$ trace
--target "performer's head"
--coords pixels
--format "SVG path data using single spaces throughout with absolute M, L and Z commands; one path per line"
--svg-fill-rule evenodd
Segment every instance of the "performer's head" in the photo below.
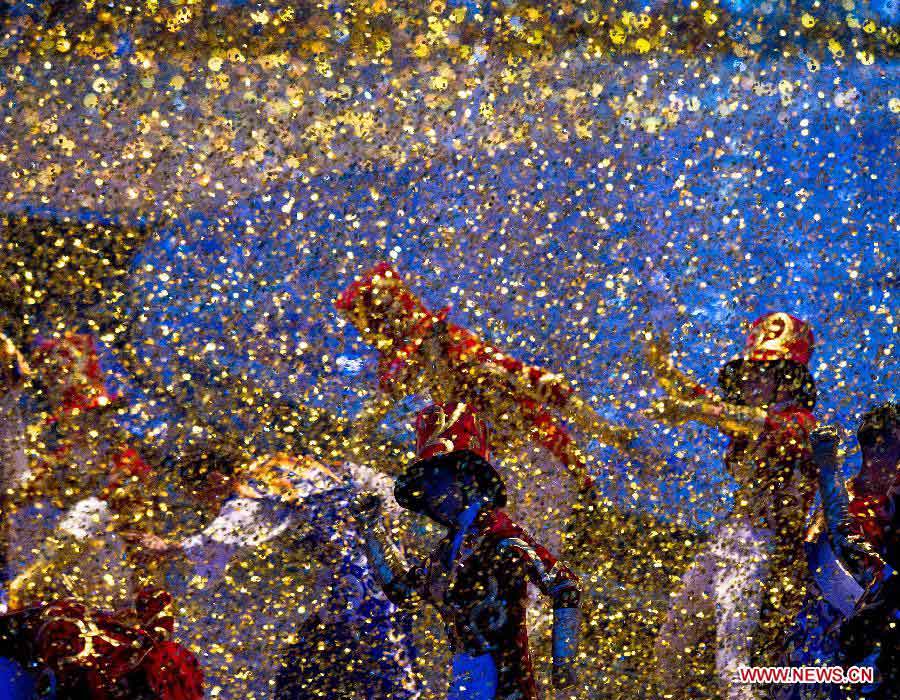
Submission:
M 896 402 L 887 402 L 870 409 L 864 415 L 857 432 L 857 438 L 861 449 L 864 464 L 877 465 L 889 471 L 891 480 L 895 479 L 897 467 L 900 462 L 900 408 Z
M 121 398 L 108 389 L 106 376 L 101 366 L 94 336 L 87 333 L 73 333 L 67 332 L 58 338 L 38 339 L 32 355 L 32 369 L 42 388 L 48 412 L 56 419 L 70 418 L 88 414 L 95 416 L 102 410 L 117 406 L 121 403 Z
M 807 323 L 785 313 L 777 312 L 759 318 L 751 326 L 743 353 L 725 365 L 719 373 L 719 384 L 727 401 L 736 404 L 763 407 L 779 404 L 798 405 L 811 410 L 816 402 L 816 387 L 808 366 L 814 347 L 814 340 L 811 328 Z
M 232 447 L 205 439 L 201 441 L 188 441 L 180 447 L 177 454 L 170 455 L 169 459 L 176 462 L 176 469 L 192 501 L 204 508 L 215 511 L 233 493 L 235 482 L 235 475 L 244 457 L 240 451 Z
M 486 507 L 503 507 L 506 502 L 506 493 L 502 478 L 489 462 L 488 428 L 467 404 L 454 402 L 434 404 L 419 413 L 415 423 L 417 440 L 415 461 L 397 479 L 395 486 L 395 497 L 402 507 L 425 515 L 446 526 L 454 525 L 462 513 L 473 503 L 480 503 Z
M 432 325 L 447 312 L 432 313 L 406 285 L 402 278 L 386 263 L 379 263 L 344 290 L 335 302 L 335 306 L 342 316 L 356 327 L 365 341 L 383 352 L 400 349 L 411 343 L 420 342 Z
M 850 512 L 862 527 L 866 537 L 871 543 L 882 543 L 896 515 L 890 496 L 896 494 L 900 486 L 900 409 L 896 403 L 888 402 L 871 408 L 864 414 L 856 434 L 862 455 L 861 470 L 853 477 L 851 489 L 853 497 L 850 503 Z

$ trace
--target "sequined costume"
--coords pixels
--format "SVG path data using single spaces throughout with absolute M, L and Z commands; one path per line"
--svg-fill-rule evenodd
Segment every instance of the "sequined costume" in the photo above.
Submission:
M 473 479 L 479 495 L 469 500 L 460 516 L 460 527 L 442 540 L 421 565 L 407 567 L 390 543 L 383 522 L 375 516 L 367 530 L 369 552 L 388 597 L 397 604 L 414 609 L 424 602 L 434 605 L 443 620 L 453 655 L 452 678 L 448 696 L 451 700 L 534 700 L 539 697 L 531 662 L 526 627 L 527 585 L 530 581 L 552 600 L 554 613 L 553 637 L 554 683 L 561 688 L 575 683 L 574 666 L 580 635 L 580 584 L 573 572 L 534 540 L 501 510 L 506 500 L 504 485 L 487 460 L 487 434 L 485 426 L 465 404 L 453 403 L 430 406 L 417 417 L 417 461 L 396 480 L 395 495 L 400 505 L 416 512 L 430 514 L 421 492 L 432 471 L 444 469 Z
M 142 522 L 142 517 L 152 500 L 152 470 L 134 447 L 116 436 L 110 436 L 100 417 L 104 410 L 122 401 L 108 389 L 92 335 L 65 333 L 60 339 L 39 341 L 33 357 L 34 367 L 40 371 L 46 397 L 46 423 L 43 435 L 45 453 L 12 485 L 18 511 L 14 519 L 29 525 L 19 528 L 12 553 L 19 570 L 9 587 L 9 602 L 12 609 L 71 596 L 89 607 L 111 609 L 131 599 L 136 585 L 133 567 L 129 565 L 119 532 Z
M 885 505 L 890 508 L 891 516 L 883 525 L 881 553 L 884 563 L 867 587 L 859 601 L 853 614 L 841 627 L 841 644 L 844 663 L 861 665 L 874 662 L 879 674 L 877 687 L 865 696 L 875 700 L 897 700 L 900 696 L 900 477 L 885 495 Z
M 843 610 L 846 620 L 836 629 L 840 639 L 841 662 L 845 665 L 875 665 L 879 674 L 873 687 L 863 688 L 865 696 L 878 700 L 900 698 L 900 554 L 900 407 L 895 403 L 887 403 L 866 412 L 857 434 L 863 457 L 863 466 L 847 488 L 839 480 L 838 431 L 828 425 L 815 434 L 816 459 L 824 475 L 833 481 L 833 486 L 823 485 L 823 505 L 829 541 L 846 570 L 865 587 L 849 614 Z M 835 591 L 825 589 L 826 596 L 834 600 Z
M 159 589 L 145 589 L 140 591 L 130 607 L 109 611 L 92 608 L 72 599 L 60 600 L 26 608 L 0 616 L 0 657 L 15 662 L 33 677 L 32 686 L 39 693 L 46 693 L 58 700 L 202 700 L 203 674 L 194 655 L 171 639 L 174 624 L 171 595 Z
M 545 369 L 525 364 L 470 331 L 446 320 L 448 309 L 432 313 L 387 263 L 381 263 L 347 288 L 336 301 L 337 310 L 359 330 L 364 340 L 379 349 L 378 374 L 382 395 L 363 411 L 363 425 L 372 426 L 381 420 L 393 401 L 418 392 L 427 392 L 437 401 L 465 401 L 491 420 L 493 427 L 509 445 L 522 435 L 547 450 L 564 465 L 576 472 L 584 486 L 587 481 L 585 457 L 554 412 L 577 423 L 603 441 L 624 449 L 633 435 L 629 430 L 605 424 L 593 413 L 564 378 Z

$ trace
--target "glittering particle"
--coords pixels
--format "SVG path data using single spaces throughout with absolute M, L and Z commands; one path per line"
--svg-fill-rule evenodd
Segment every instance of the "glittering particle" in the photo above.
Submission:
M 806 442 L 785 428 L 763 466 L 725 452 L 732 436 L 690 416 L 702 392 L 681 395 L 671 386 L 714 388 L 726 362 L 743 351 L 747 321 L 779 309 L 810 322 L 815 334 L 816 419 L 851 431 L 867 407 L 893 398 L 897 367 L 897 20 L 886 3 L 592 2 L 478 2 L 202 3 L 19 3 L 2 17 L 0 187 L 0 381 L 4 445 L 4 513 L 15 512 L 2 540 L 11 566 L 6 597 L 16 605 L 73 595 L 104 609 L 131 605 L 142 586 L 166 584 L 176 598 L 172 638 L 199 660 L 208 697 L 270 699 L 283 684 L 313 688 L 322 697 L 366 697 L 354 684 L 389 678 L 373 697 L 444 698 L 451 663 L 446 631 L 432 606 L 408 615 L 391 607 L 362 567 L 364 548 L 346 502 L 329 505 L 320 478 L 391 493 L 393 479 L 415 455 L 415 413 L 433 400 L 457 398 L 479 406 L 491 426 L 493 460 L 506 482 L 512 515 L 581 575 L 584 639 L 577 661 L 576 697 L 662 697 L 660 664 L 688 685 L 671 697 L 715 698 L 716 611 L 683 598 L 685 571 L 732 592 L 752 590 L 755 575 L 744 566 L 716 574 L 711 557 L 731 557 L 736 513 L 745 517 L 789 471 L 804 488 L 815 481 L 790 459 L 782 471 L 763 469 Z M 769 641 L 794 628 L 778 614 L 795 609 L 807 583 L 776 561 L 760 628 Z M 386 525 L 409 561 L 422 560 L 443 534 L 443 527 L 389 503 Z M 372 296 L 369 310 L 335 308 L 337 295 L 386 260 L 409 295 Z M 546 690 L 552 667 L 550 603 L 529 601 L 528 626 L 539 685 Z M 813 505 L 785 488 L 795 506 L 782 525 L 802 544 Z M 175 545 L 214 540 L 231 543 L 204 555 Z M 740 546 L 766 548 L 759 527 Z M 221 522 L 226 497 L 243 505 Z

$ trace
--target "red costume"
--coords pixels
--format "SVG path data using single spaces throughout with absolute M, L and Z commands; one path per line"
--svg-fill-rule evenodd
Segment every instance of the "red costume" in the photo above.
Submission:
M 811 410 L 815 400 L 815 386 L 806 366 L 813 352 L 813 334 L 807 323 L 780 311 L 753 322 L 742 354 L 725 365 L 718 376 L 724 400 L 677 371 L 672 363 L 655 351 L 649 355 L 666 394 L 659 417 L 676 425 L 692 419 L 716 427 L 730 438 L 724 462 L 739 485 L 732 510 L 713 531 L 708 544 L 682 578 L 683 586 L 674 599 L 657 641 L 664 690 L 675 695 L 684 691 L 682 674 L 707 629 L 708 619 L 716 623 L 715 661 L 717 674 L 728 700 L 759 697 L 754 686 L 733 682 L 738 668 L 755 663 L 771 664 L 778 658 L 784 635 L 802 602 L 806 578 L 803 546 L 805 522 L 816 488 L 816 470 L 809 443 L 809 432 L 816 426 Z
M 446 321 L 448 308 L 433 313 L 408 288 L 396 272 L 386 263 L 380 263 L 344 291 L 335 302 L 337 310 L 359 330 L 364 340 L 379 349 L 378 373 L 381 390 L 395 399 L 426 389 L 435 400 L 462 400 L 490 418 L 494 428 L 508 439 L 523 432 L 586 480 L 585 458 L 552 411 L 558 411 L 591 426 L 601 440 L 623 448 L 632 436 L 631 431 L 603 424 L 586 406 L 562 376 L 515 359 L 466 329 Z
M 20 485 L 23 494 L 45 499 L 51 491 L 58 491 L 60 500 L 71 500 L 74 493 L 82 496 L 57 522 L 62 532 L 53 532 L 54 544 L 13 582 L 10 593 L 11 612 L 0 617 L 0 656 L 10 657 L 24 666 L 52 674 L 58 700 L 201 700 L 203 675 L 194 654 L 170 639 L 174 628 L 171 594 L 158 588 L 146 588 L 132 594 L 130 573 L 123 568 L 121 548 L 107 553 L 104 536 L 127 525 L 129 514 L 142 515 L 151 468 L 133 447 L 118 442 L 109 447 L 89 437 L 97 412 L 116 404 L 118 398 L 107 389 L 92 335 L 67 333 L 59 339 L 40 342 L 34 354 L 35 370 L 46 390 L 49 405 L 48 432 L 56 443 L 48 458 L 35 467 L 32 478 Z M 94 542 L 103 542 L 104 547 L 93 548 Z M 128 608 L 117 607 L 127 600 Z
M 170 639 L 174 624 L 170 609 L 172 602 L 170 594 L 158 589 L 144 589 L 138 594 L 133 608 L 112 613 L 91 609 L 73 600 L 62 600 L 23 609 L 0 617 L 0 655 L 15 659 L 24 666 L 34 666 L 52 672 L 56 685 L 56 697 L 62 700 L 201 700 L 203 674 L 193 654 Z

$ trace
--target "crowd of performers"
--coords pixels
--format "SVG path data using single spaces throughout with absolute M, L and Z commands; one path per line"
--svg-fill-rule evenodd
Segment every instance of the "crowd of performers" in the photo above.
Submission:
M 110 392 L 91 334 L 65 333 L 23 350 L 3 335 L 0 437 L 3 496 L 3 613 L 0 617 L 0 698 L 193 700 L 205 696 L 201 648 L 178 640 L 178 601 L 188 586 L 214 587 L 237 556 L 286 536 L 320 563 L 300 609 L 306 613 L 283 653 L 272 691 L 279 700 L 314 698 L 417 699 L 423 689 L 414 668 L 413 615 L 429 604 L 443 621 L 451 656 L 449 700 L 535 700 L 541 696 L 531 661 L 527 620 L 532 586 L 552 603 L 552 693 L 557 697 L 594 697 L 577 674 L 590 650 L 579 648 L 584 591 L 578 575 L 531 535 L 554 519 L 557 533 L 579 527 L 574 511 L 523 508 L 522 490 L 542 487 L 560 500 L 588 499 L 590 464 L 573 435 L 604 443 L 635 459 L 642 457 L 633 429 L 608 424 L 560 375 L 524 363 L 426 307 L 395 271 L 383 263 L 347 287 L 335 307 L 379 353 L 379 391 L 359 416 L 352 458 L 328 465 L 302 454 L 256 454 L 190 440 L 163 459 L 148 459 L 113 417 L 126 399 Z M 724 463 L 739 485 L 731 512 L 721 520 L 683 578 L 656 638 L 658 697 L 792 698 L 899 697 L 900 559 L 897 530 L 900 487 L 900 418 L 896 402 L 867 409 L 857 434 L 863 463 L 857 476 L 844 483 L 838 427 L 815 424 L 816 387 L 808 367 L 815 346 L 810 325 L 781 311 L 753 322 L 743 352 L 720 369 L 717 389 L 707 388 L 676 367 L 664 333 L 645 332 L 645 359 L 663 393 L 646 415 L 674 427 L 693 420 L 717 428 L 729 438 Z M 400 397 L 428 393 L 432 402 L 415 417 L 415 458 L 389 476 L 365 465 L 367 437 Z M 879 672 L 870 687 L 833 685 L 761 686 L 736 682 L 740 666 L 873 665 Z M 205 516 L 194 531 L 168 537 L 149 525 L 160 513 L 161 476 L 178 473 L 194 508 Z M 446 532 L 427 557 L 407 563 L 390 527 L 403 510 L 426 517 Z M 23 392 L 40 385 L 39 450 L 26 449 Z M 544 454 L 538 484 L 503 466 L 519 453 Z M 713 649 L 715 672 L 699 680 L 689 672 L 700 648 Z

